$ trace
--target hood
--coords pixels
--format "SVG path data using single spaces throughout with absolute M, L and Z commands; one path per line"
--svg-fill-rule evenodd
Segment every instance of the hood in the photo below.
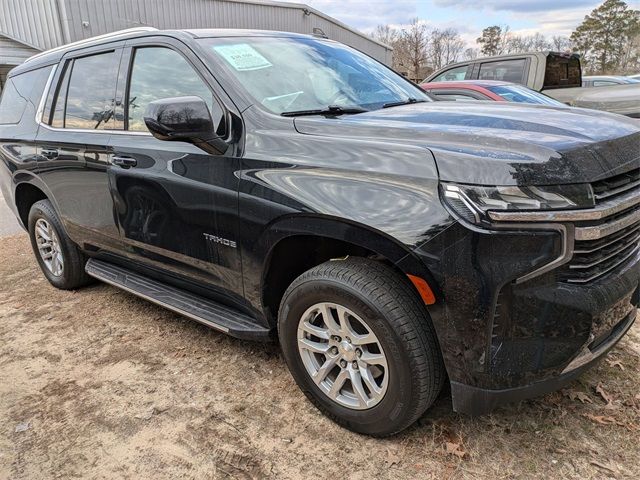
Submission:
M 496 102 L 433 102 L 394 107 L 360 114 L 335 117 L 297 117 L 294 121 L 296 129 L 301 133 L 311 135 L 369 139 L 381 142 L 420 145 L 430 150 L 435 157 L 441 180 L 488 185 L 542 185 L 590 182 L 618 174 L 640 166 L 640 122 L 620 116 L 592 110 Z

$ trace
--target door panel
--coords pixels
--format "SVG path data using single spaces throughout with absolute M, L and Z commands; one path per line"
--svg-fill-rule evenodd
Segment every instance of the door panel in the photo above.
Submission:
M 158 99 L 194 95 L 206 101 L 216 125 L 220 124 L 225 111 L 214 94 L 206 73 L 198 67 L 192 53 L 179 44 L 140 41 L 124 53 L 131 59 L 128 75 L 120 75 L 119 88 L 126 133 L 112 136 L 110 144 L 112 166 L 110 172 L 117 218 L 126 254 L 137 265 L 188 278 L 206 286 L 212 295 L 218 292 L 235 297 L 242 304 L 243 293 L 240 256 L 236 243 L 237 231 L 239 157 L 232 148 L 227 155 L 212 155 L 189 143 L 162 141 L 151 136 L 144 123 L 144 113 L 149 102 Z
M 209 155 L 192 145 L 180 142 L 164 142 L 149 136 L 137 136 L 132 139 L 124 135 L 114 135 L 111 140 L 112 156 L 134 158 L 137 164 L 132 167 L 112 167 L 111 174 L 118 220 L 127 255 L 139 262 L 208 283 L 213 287 L 241 294 L 240 258 L 236 244 L 237 233 L 238 181 L 239 158 Z
M 114 111 L 117 75 L 122 48 L 111 49 L 106 51 L 91 51 L 63 60 L 57 80 L 52 87 L 53 93 L 37 138 L 39 149 L 39 173 L 45 184 L 49 187 L 67 232 L 74 241 L 83 247 L 103 248 L 113 251 L 121 248 L 121 241 L 114 215 L 114 208 L 109 185 L 109 154 L 108 145 L 112 129 L 117 127 Z

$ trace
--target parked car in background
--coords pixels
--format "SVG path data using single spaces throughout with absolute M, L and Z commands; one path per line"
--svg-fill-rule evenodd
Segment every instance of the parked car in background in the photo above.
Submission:
M 629 77 L 621 76 L 582 76 L 582 87 L 597 87 L 619 85 L 640 83 L 640 80 Z
M 583 87 L 581 65 L 579 55 L 546 51 L 533 53 L 513 54 L 482 58 L 448 65 L 427 78 L 423 83 L 469 80 L 496 80 L 521 84 L 552 97 L 561 102 L 571 106 L 591 108 L 640 118 L 640 84 L 615 85 L 603 87 Z
M 537 104 L 560 107 L 567 107 L 567 105 L 543 94 L 535 91 L 525 86 L 513 83 L 496 81 L 465 80 L 454 82 L 442 82 L 424 83 L 419 86 L 437 100 L 463 100 L 490 101 Z

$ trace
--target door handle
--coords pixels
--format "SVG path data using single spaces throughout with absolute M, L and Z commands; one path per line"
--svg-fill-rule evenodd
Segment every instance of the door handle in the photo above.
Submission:
M 41 151 L 41 155 L 46 158 L 52 160 L 50 159 L 54 159 L 58 157 L 58 150 L 53 148 L 48 149 L 44 148 Z
M 137 161 L 135 158 L 127 157 L 115 156 L 111 158 L 111 164 L 119 166 L 123 168 L 128 168 L 133 167 L 137 165 Z

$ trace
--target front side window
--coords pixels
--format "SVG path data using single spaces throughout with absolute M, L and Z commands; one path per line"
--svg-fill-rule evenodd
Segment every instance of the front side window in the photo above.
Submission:
M 459 81 L 465 79 L 470 65 L 464 65 L 462 66 L 456 67 L 448 70 L 442 73 L 433 79 L 432 82 L 451 81 Z
M 220 67 L 229 73 L 233 81 L 240 86 L 259 104 L 270 111 L 278 114 L 292 112 L 321 110 L 329 107 L 354 108 L 370 110 L 380 108 L 385 104 L 415 100 L 430 101 L 429 97 L 418 87 L 383 65 L 367 56 L 339 43 L 313 38 L 229 37 L 225 38 L 207 38 L 199 40 Z
M 516 59 L 514 60 L 510 60 L 490 62 L 481 64 L 479 74 L 479 79 L 484 80 L 495 80 L 516 83 L 522 83 L 523 81 L 526 59 Z
M 186 96 L 198 96 L 208 105 L 215 125 L 220 125 L 220 119 L 223 113 L 212 92 L 204 81 L 185 58 L 177 52 L 168 48 L 160 47 L 144 47 L 136 49 L 130 79 L 128 97 L 128 109 L 127 118 L 129 131 L 147 131 L 144 119 L 144 113 L 149 103 L 155 100 L 166 98 Z
M 115 124 L 114 112 L 117 75 L 120 52 L 113 51 L 74 59 L 70 67 L 68 86 L 61 84 L 61 89 L 67 89 L 66 104 L 63 90 L 59 93 L 55 109 L 57 113 L 64 112 L 63 122 L 54 112 L 54 125 L 60 127 L 78 129 L 113 129 Z

